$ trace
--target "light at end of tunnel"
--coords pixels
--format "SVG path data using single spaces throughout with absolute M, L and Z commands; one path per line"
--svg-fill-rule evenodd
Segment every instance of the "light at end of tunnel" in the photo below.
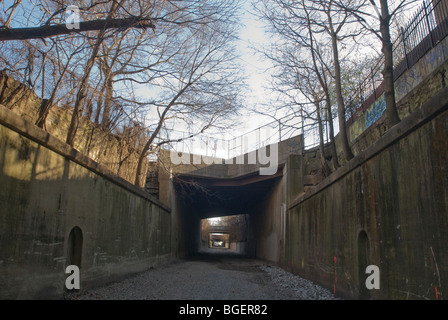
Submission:
M 214 218 L 210 218 L 206 219 L 210 222 L 208 223 L 213 226 L 216 225 L 220 224 L 220 223 L 222 219 L 220 217 L 216 217 Z

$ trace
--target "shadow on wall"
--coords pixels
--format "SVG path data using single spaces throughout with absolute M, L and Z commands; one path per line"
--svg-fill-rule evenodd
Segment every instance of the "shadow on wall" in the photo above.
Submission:
M 370 262 L 370 246 L 368 236 L 366 232 L 363 229 L 358 236 L 358 264 L 359 270 L 358 268 L 359 284 L 359 299 L 365 300 L 370 298 L 370 290 L 367 289 L 363 280 L 366 276 L 365 272 L 368 265 L 370 265 L 369 260 Z
M 75 226 L 70 232 L 67 243 L 68 248 L 67 253 L 68 261 L 67 265 L 75 265 L 79 268 L 81 268 L 82 257 L 82 253 L 83 237 L 81 228 L 77 226 Z
M 442 288 L 448 287 L 448 218 L 448 172 L 447 168 L 448 132 L 448 87 L 438 92 L 420 108 L 389 130 L 371 146 L 309 191 L 296 197 L 289 205 L 288 222 L 286 228 L 288 236 L 283 266 L 334 291 L 338 295 L 351 299 L 443 299 Z M 367 285 L 368 278 L 374 281 Z M 380 286 L 370 286 L 374 283 Z
M 48 148 L 57 148 L 57 142 L 44 146 L 3 125 L 4 119 L 0 118 L 0 293 L 0 299 L 59 299 L 63 296 L 66 275 L 65 268 L 69 265 L 78 265 L 81 271 L 81 289 L 113 281 L 130 274 L 145 270 L 169 259 L 171 222 L 169 210 L 155 199 L 138 190 L 132 191 L 134 187 L 106 177 L 60 154 Z M 25 128 L 16 130 L 30 134 L 35 127 L 24 124 L 22 119 L 11 117 L 15 124 L 23 124 Z

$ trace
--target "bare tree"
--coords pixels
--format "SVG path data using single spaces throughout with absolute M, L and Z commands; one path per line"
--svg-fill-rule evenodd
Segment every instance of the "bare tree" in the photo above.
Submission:
M 307 50 L 312 52 L 312 64 L 310 65 L 308 59 L 299 58 L 308 55 L 301 50 L 295 53 L 295 57 L 291 57 L 290 61 L 293 61 L 293 64 L 286 64 L 294 67 L 295 80 L 293 82 L 303 98 L 305 98 L 305 102 L 297 102 L 302 109 L 302 113 L 308 114 L 308 117 L 317 122 L 319 139 L 319 152 L 323 175 L 327 176 L 332 172 L 326 160 L 324 131 L 325 122 L 329 123 L 330 131 L 330 148 L 334 169 L 338 168 L 339 166 L 334 137 L 333 121 L 331 109 L 331 103 L 329 81 L 330 75 L 322 57 L 324 54 L 317 49 L 313 47 L 313 41 L 310 41 L 311 45 Z M 309 105 L 313 105 L 314 109 L 311 113 L 307 111 Z
M 326 76 L 326 70 L 334 69 L 334 76 L 333 74 L 336 95 L 339 124 L 342 148 L 347 161 L 354 157 L 349 144 L 346 129 L 346 122 L 344 98 L 342 93 L 341 72 L 341 66 L 339 54 L 338 42 L 344 40 L 339 35 L 345 23 L 345 16 L 338 23 L 334 21 L 335 15 L 330 6 L 324 1 L 318 0 L 308 4 L 303 0 L 301 4 L 304 15 L 304 23 L 308 32 L 307 40 L 308 40 L 309 51 L 311 55 L 313 68 L 312 69 L 319 82 L 325 97 L 327 113 L 330 118 L 331 147 L 335 166 L 338 167 L 336 149 L 334 141 L 334 132 L 331 114 L 331 102 L 329 82 Z M 316 34 L 320 34 L 322 31 L 318 29 L 317 31 L 312 28 L 316 26 L 320 27 L 330 35 L 331 39 L 331 45 L 333 57 L 332 66 L 327 63 L 328 59 L 325 59 L 322 53 L 323 43 L 319 44 L 315 38 Z M 312 11 L 320 13 L 322 10 L 327 19 L 327 23 L 320 21 L 321 17 L 312 17 Z M 315 92 L 314 97 L 315 105 L 319 101 Z
M 400 120 L 397 109 L 394 85 L 394 76 L 393 45 L 391 37 L 391 26 L 394 18 L 407 7 L 418 1 L 416 0 L 379 0 L 379 7 L 375 0 L 360 0 L 356 1 L 336 0 L 331 0 L 335 5 L 344 10 L 356 19 L 365 29 L 370 31 L 381 41 L 382 51 L 384 58 L 384 65 L 382 73 L 384 80 L 384 89 L 386 105 L 386 111 L 387 123 L 389 127 L 397 124 Z M 376 27 L 372 24 L 376 21 L 377 25 Z
M 3 16 L 0 12 L 1 31 L 4 35 L 14 33 L 13 38 L 22 40 L 0 42 L 0 46 L 6 50 L 0 54 L 1 63 L 10 73 L 28 81 L 35 88 L 40 87 L 43 100 L 38 113 L 36 123 L 45 128 L 45 120 L 53 103 L 74 106 L 69 128 L 66 134 L 67 143 L 74 145 L 82 142 L 86 144 L 85 150 L 89 150 L 95 129 L 118 136 L 118 144 L 123 147 L 125 139 L 135 144 L 127 150 L 119 150 L 118 173 L 131 152 L 140 154 L 136 177 L 141 177 L 147 155 L 172 141 L 179 140 L 162 135 L 174 128 L 187 128 L 191 136 L 217 126 L 220 120 L 232 114 L 240 105 L 240 93 L 243 87 L 232 44 L 236 37 L 238 1 L 232 0 L 203 2 L 199 0 L 171 1 L 121 0 L 96 2 L 78 1 L 81 20 L 88 22 L 107 22 L 99 29 L 88 29 L 73 30 L 58 34 L 58 28 L 66 22 L 64 14 L 68 4 L 58 0 L 45 0 L 32 7 L 26 5 L 17 0 Z M 89 121 L 90 139 L 83 130 L 83 136 L 77 137 L 78 124 Z M 23 24 L 37 32 L 26 36 L 20 35 Z M 116 24 L 132 20 L 134 24 Z
M 307 49 L 294 54 L 307 57 L 308 61 L 303 61 L 297 58 L 293 61 L 280 58 L 282 54 L 267 54 L 268 58 L 276 63 L 280 70 L 286 73 L 288 69 L 299 67 L 298 61 L 302 69 L 308 66 L 307 72 L 312 72 L 317 83 L 315 83 L 325 98 L 318 97 L 317 93 L 309 93 L 305 100 L 311 102 L 321 110 L 325 110 L 329 124 L 331 149 L 334 167 L 338 167 L 334 137 L 333 119 L 331 109 L 332 103 L 332 92 L 336 93 L 336 100 L 338 107 L 338 113 L 340 132 L 343 149 L 346 160 L 350 160 L 353 156 L 347 138 L 345 122 L 345 109 L 341 78 L 341 64 L 339 56 L 338 42 L 358 35 L 355 33 L 347 33 L 342 36 L 342 29 L 346 22 L 346 16 L 339 17 L 326 2 L 318 0 L 303 0 L 299 1 L 277 0 L 266 0 L 262 8 L 256 8 L 262 17 L 272 26 L 274 34 L 281 39 L 275 46 L 282 48 L 277 51 L 287 51 L 289 47 Z M 296 79 L 292 81 L 287 81 L 287 85 L 295 90 L 299 90 L 305 96 L 305 91 L 309 91 L 309 83 L 302 83 Z M 331 47 L 332 57 L 323 52 Z M 319 106 L 325 100 L 324 107 Z M 304 88 L 298 87 L 299 84 L 305 86 Z M 289 49 L 291 53 L 296 49 Z M 334 80 L 328 79 L 330 75 Z M 307 76 L 301 73 L 301 77 Z
M 235 54 L 232 45 L 234 29 L 223 21 L 216 21 L 195 30 L 182 35 L 182 45 L 176 44 L 176 48 L 183 48 L 177 54 L 171 57 L 168 68 L 161 70 L 165 75 L 159 86 L 162 98 L 157 99 L 150 103 L 156 111 L 154 118 L 154 125 L 151 130 L 151 134 L 141 153 L 135 177 L 135 184 L 139 185 L 142 165 L 149 151 L 155 147 L 160 139 L 159 135 L 163 128 L 172 129 L 180 123 L 189 126 L 193 133 L 203 132 L 221 118 L 225 118 L 234 112 L 239 106 L 238 93 L 242 86 L 239 69 L 235 62 Z
M 331 39 L 331 43 L 333 55 L 333 62 L 335 85 L 335 90 L 338 109 L 339 130 L 341 137 L 341 144 L 346 160 L 349 160 L 353 158 L 353 154 L 350 147 L 347 135 L 346 122 L 346 110 L 343 93 L 342 84 L 341 64 L 340 57 L 339 43 L 343 42 L 347 39 L 353 38 L 359 35 L 359 31 L 347 32 L 343 32 L 348 20 L 348 14 L 345 12 L 340 13 L 336 7 L 332 6 L 331 2 L 320 0 L 314 0 L 310 8 L 305 8 L 305 11 L 314 10 L 322 11 L 326 17 L 326 21 L 323 22 L 314 20 L 309 22 L 311 23 L 319 25 L 327 32 Z
M 85 43 L 83 41 L 78 47 L 74 48 L 74 52 L 67 52 L 65 47 L 66 43 L 62 46 L 58 44 L 55 44 L 55 49 L 56 53 L 54 57 L 53 56 L 54 68 L 53 72 L 55 76 L 50 97 L 47 99 L 45 99 L 44 89 L 44 85 L 42 85 L 42 102 L 39 111 L 38 117 L 35 123 L 38 127 L 43 128 L 45 127 L 45 123 L 50 110 L 55 101 L 57 95 L 59 91 L 59 88 L 65 78 L 65 75 L 69 68 L 71 63 L 72 59 L 80 53 L 84 48 Z M 45 81 L 45 74 L 42 78 L 43 84 Z
M 66 23 L 55 24 L 51 22 L 59 16 L 63 16 L 67 8 L 63 1 L 52 1 L 58 8 L 50 15 L 43 25 L 37 27 L 13 28 L 9 26 L 15 11 L 21 3 L 21 0 L 15 0 L 13 5 L 5 11 L 10 11 L 6 21 L 2 21 L 4 25 L 0 29 L 0 41 L 22 40 L 35 39 L 41 39 L 76 33 L 82 33 L 90 31 L 104 31 L 110 29 L 118 29 L 122 30 L 130 28 L 154 29 L 155 25 L 152 22 L 151 17 L 142 14 L 137 16 L 130 15 L 129 17 L 115 18 L 109 15 L 106 19 L 98 19 L 87 21 L 80 21 L 76 27 L 69 28 Z M 105 3 L 103 1 L 98 3 L 92 3 L 87 6 L 78 8 L 79 11 L 85 11 L 93 10 L 97 6 Z M 118 1 L 114 0 L 111 7 L 116 9 L 120 6 L 123 6 L 123 1 L 120 5 Z M 43 4 L 42 7 L 48 11 L 48 7 Z
M 79 119 L 80 114 L 80 110 L 83 104 L 86 94 L 87 87 L 90 75 L 102 43 L 104 40 L 106 33 L 106 29 L 101 29 L 98 33 L 89 58 L 86 64 L 84 74 L 81 79 L 75 102 L 71 120 L 69 128 L 67 134 L 66 143 L 72 146 L 74 142 L 77 126 Z M 112 19 L 119 9 L 123 4 L 126 0 L 121 0 L 119 3 L 114 0 L 108 11 L 107 19 Z
M 68 29 L 65 24 L 51 25 L 32 28 L 24 28 L 6 29 L 0 30 L 0 41 L 22 40 L 31 39 L 37 39 L 53 37 L 61 35 L 65 35 L 77 32 L 82 32 L 103 30 L 112 29 L 143 28 L 141 29 L 151 28 L 151 29 L 155 28 L 154 24 L 149 19 L 145 19 L 138 17 L 130 17 L 128 18 L 114 19 L 80 22 L 80 29 Z

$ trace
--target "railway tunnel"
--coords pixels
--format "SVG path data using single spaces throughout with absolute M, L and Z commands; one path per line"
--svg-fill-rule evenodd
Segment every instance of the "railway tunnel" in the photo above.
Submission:
M 172 170 L 184 171 L 175 175 L 166 174 L 165 178 L 159 176 L 160 186 L 160 198 L 170 203 L 172 210 L 172 251 L 179 258 L 189 258 L 201 253 L 214 254 L 225 253 L 243 257 L 262 259 L 267 261 L 278 262 L 283 252 L 288 180 L 288 159 L 302 153 L 302 135 L 277 143 L 275 150 L 268 147 L 268 153 L 276 152 L 276 168 L 269 174 L 260 174 L 261 166 L 258 161 L 254 164 L 250 163 L 251 153 L 244 154 L 240 164 L 232 163 L 212 164 L 191 170 L 183 166 L 175 166 Z M 257 155 L 258 150 L 252 152 Z
M 279 173 L 266 179 L 261 179 L 255 176 L 247 177 L 243 179 L 233 180 L 195 179 L 194 185 L 176 185 L 177 203 L 177 211 L 180 223 L 178 237 L 179 252 L 183 252 L 184 257 L 190 257 L 198 253 L 205 252 L 210 254 L 217 253 L 229 253 L 249 257 L 258 257 L 262 256 L 271 260 L 276 260 L 277 241 L 266 241 L 270 237 L 276 238 L 277 234 L 274 226 L 267 225 L 269 219 L 276 219 L 275 215 L 269 216 L 274 207 L 276 199 L 272 199 L 272 195 L 281 188 L 282 168 L 279 168 Z M 215 224 L 207 229 L 203 227 L 207 219 Z M 210 245 L 206 240 L 218 242 L 223 241 L 221 245 L 215 243 Z M 227 221 L 235 221 L 235 223 L 224 223 Z

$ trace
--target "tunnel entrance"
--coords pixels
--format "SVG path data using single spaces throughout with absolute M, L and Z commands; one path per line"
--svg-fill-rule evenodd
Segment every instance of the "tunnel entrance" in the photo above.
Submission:
M 201 222 L 201 238 L 200 247 L 198 251 L 200 253 L 223 253 L 241 255 L 247 255 L 248 229 L 248 223 L 249 219 L 248 215 L 243 214 L 241 215 L 235 215 L 202 219 Z
M 174 179 L 176 213 L 173 224 L 174 235 L 173 242 L 177 257 L 184 258 L 191 258 L 204 253 L 208 255 L 228 253 L 237 257 L 258 258 L 277 262 L 281 251 L 279 246 L 281 209 L 284 202 L 284 180 L 282 174 L 283 168 L 279 166 L 279 173 L 272 176 L 261 176 L 257 173 L 233 179 L 224 179 L 183 175 Z

